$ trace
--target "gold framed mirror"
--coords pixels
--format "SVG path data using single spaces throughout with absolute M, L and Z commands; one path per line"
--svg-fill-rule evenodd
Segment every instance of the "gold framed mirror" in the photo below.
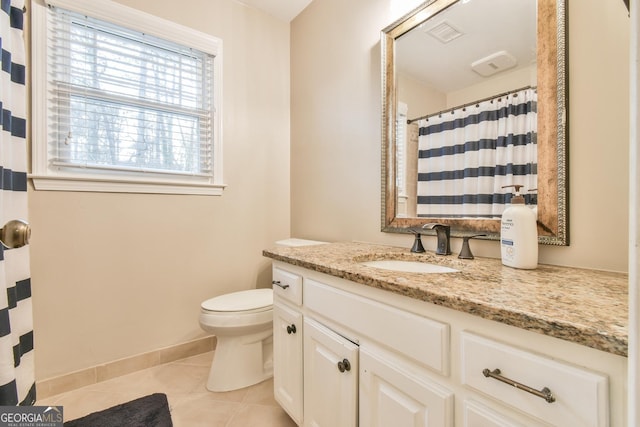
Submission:
M 507 97 L 522 88 L 515 72 L 529 80 L 526 88 L 533 88 L 534 127 L 528 137 L 535 152 L 530 167 L 536 172 L 530 183 L 528 200 L 537 210 L 539 243 L 554 245 L 568 245 L 567 203 L 567 151 L 566 18 L 566 0 L 429 0 L 381 31 L 382 63 L 382 232 L 408 233 L 426 223 L 435 222 L 451 225 L 451 235 L 459 237 L 473 233 L 485 233 L 487 239 L 499 240 L 501 212 L 488 215 L 463 214 L 438 216 L 440 211 L 435 209 L 433 214 L 405 208 L 403 200 L 439 199 L 420 194 L 420 190 L 407 191 L 415 182 L 415 176 L 419 176 L 417 185 L 425 188 L 422 176 L 433 175 L 415 171 L 411 174 L 407 162 L 413 165 L 422 154 L 417 142 L 405 144 L 405 152 L 399 151 L 398 145 L 404 138 L 418 140 L 418 134 L 424 130 L 416 125 L 417 119 L 454 111 Z M 441 47 L 409 55 L 423 60 L 423 65 L 413 67 L 420 70 L 440 67 L 446 74 L 441 80 L 450 84 L 456 77 L 457 69 L 450 54 L 454 45 L 465 39 L 454 34 L 467 34 L 467 39 L 475 39 L 485 50 L 476 52 L 465 46 L 465 52 L 484 59 L 471 64 L 481 66 L 464 72 L 474 76 L 473 90 L 459 86 L 440 89 L 435 78 L 412 75 L 412 79 L 419 80 L 428 89 L 422 99 L 434 101 L 433 93 L 449 92 L 441 96 L 444 100 L 429 107 L 424 111 L 409 106 L 407 115 L 402 110 L 407 106 L 399 97 L 400 92 L 416 95 L 417 91 L 404 90 L 399 81 L 403 80 L 407 51 L 404 45 L 418 32 L 418 38 L 433 38 L 426 27 L 435 28 L 437 33 L 453 40 L 445 40 Z M 499 83 L 486 84 L 476 82 L 486 78 L 481 67 L 500 68 L 505 57 L 512 57 L 517 65 L 507 64 L 505 70 L 489 71 L 500 77 Z M 499 25 L 505 27 L 499 42 L 488 43 L 481 37 L 497 24 L 489 19 L 503 19 Z M 521 49 L 506 42 L 530 39 L 533 46 L 524 46 L 521 54 L 511 55 L 511 51 Z M 454 194 L 446 194 L 446 199 L 480 198 L 478 194 L 461 194 L 456 189 Z M 522 19 L 504 8 L 517 4 L 525 5 Z M 406 136 L 399 136 L 398 124 L 415 123 Z M 499 203 L 507 203 L 510 198 L 496 193 L 512 191 L 497 189 L 492 196 L 504 199 Z M 481 25 L 468 30 L 461 20 Z M 511 34 L 507 24 L 512 25 L 513 31 L 528 31 L 528 33 Z M 497 92 L 485 93 L 498 87 L 507 87 Z M 502 57 L 486 53 L 498 52 Z M 512 180 L 507 184 L 518 184 Z

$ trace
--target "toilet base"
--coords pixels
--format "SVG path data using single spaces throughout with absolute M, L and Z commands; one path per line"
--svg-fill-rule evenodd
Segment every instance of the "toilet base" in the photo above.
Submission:
M 273 376 L 273 342 L 272 331 L 268 330 L 263 333 L 240 337 L 224 337 L 218 336 L 216 348 L 206 387 L 209 391 L 222 392 L 234 390 L 250 386 L 266 380 Z

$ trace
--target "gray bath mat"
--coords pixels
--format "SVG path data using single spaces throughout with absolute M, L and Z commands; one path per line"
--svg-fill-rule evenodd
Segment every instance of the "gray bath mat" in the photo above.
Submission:
M 120 404 L 105 410 L 93 413 L 83 417 L 70 421 L 64 423 L 64 427 L 173 427 L 166 395 L 161 393 L 156 393 L 126 403 Z

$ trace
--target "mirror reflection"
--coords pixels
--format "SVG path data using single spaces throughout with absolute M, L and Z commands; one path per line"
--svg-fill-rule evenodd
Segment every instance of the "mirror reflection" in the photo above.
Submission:
M 565 224 L 564 201 L 557 196 L 564 198 L 564 124 L 561 116 L 564 112 L 564 38 L 564 25 L 555 25 L 555 18 L 564 16 L 564 8 L 549 0 L 438 0 L 428 2 L 383 31 L 384 108 L 385 206 L 383 231 L 401 231 L 435 220 L 452 225 L 453 230 L 489 232 L 491 238 L 497 238 L 500 216 L 510 201 L 514 189 L 505 186 L 520 185 L 529 207 L 538 212 L 539 234 L 543 243 L 567 244 Z
M 398 103 L 397 156 L 397 178 L 398 184 L 397 215 L 426 218 L 499 218 L 510 198 L 503 185 L 523 185 L 525 191 L 537 189 L 537 161 L 536 138 L 537 117 L 536 30 L 536 0 L 484 0 L 456 4 L 435 17 L 428 20 L 396 40 L 397 99 Z M 529 206 L 535 206 L 535 197 L 527 195 Z M 447 58 L 439 62 L 433 58 Z M 485 19 L 475 19 L 485 14 Z

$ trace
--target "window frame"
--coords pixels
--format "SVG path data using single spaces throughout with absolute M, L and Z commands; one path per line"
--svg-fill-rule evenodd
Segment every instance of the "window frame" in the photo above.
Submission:
M 32 67 L 32 172 L 29 176 L 37 190 L 107 192 L 169 194 L 221 195 L 225 187 L 223 182 L 222 140 L 222 40 L 215 37 L 109 0 L 31 0 L 32 64 L 39 64 Z M 92 171 L 70 170 L 55 167 L 50 163 L 48 134 L 51 85 L 48 81 L 48 65 L 47 57 L 50 47 L 47 41 L 48 28 L 47 7 L 59 7 L 187 46 L 213 55 L 212 125 L 213 143 L 212 149 L 213 161 L 213 173 L 207 180 L 195 179 L 185 176 L 158 175 L 136 172 L 128 174 Z
M 407 155 L 408 151 L 407 147 L 408 143 L 407 121 L 408 117 L 408 105 L 403 102 L 398 102 L 396 122 L 396 130 L 397 140 L 396 144 L 397 162 L 397 173 L 396 184 L 399 197 L 407 197 Z

